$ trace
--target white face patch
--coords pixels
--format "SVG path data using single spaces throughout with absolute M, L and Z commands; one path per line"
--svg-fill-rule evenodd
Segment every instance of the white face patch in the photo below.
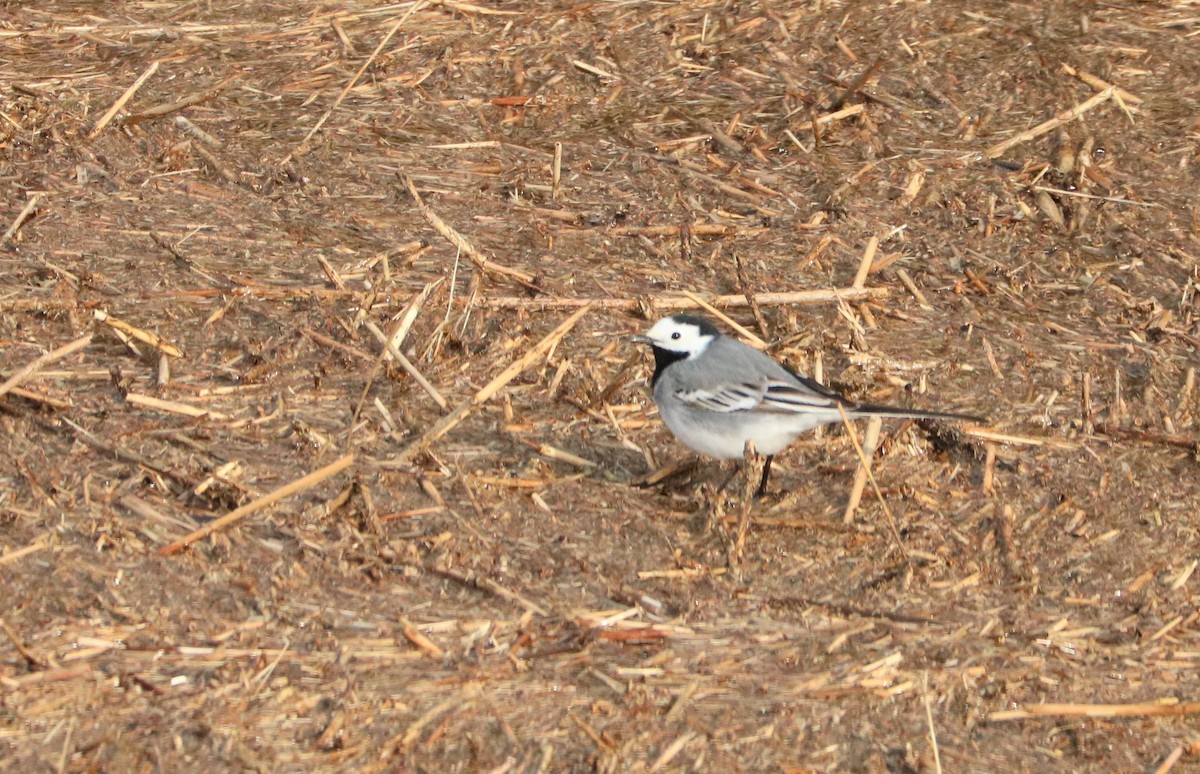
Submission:
M 685 353 L 689 357 L 694 357 L 700 354 L 715 337 L 702 333 L 699 326 L 689 323 L 682 323 L 672 318 L 668 317 L 657 322 L 646 334 L 646 338 L 656 347 L 674 352 Z

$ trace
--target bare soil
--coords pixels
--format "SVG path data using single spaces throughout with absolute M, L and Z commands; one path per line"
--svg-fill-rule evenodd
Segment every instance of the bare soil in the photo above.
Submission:
M 70 2 L 0 4 L 0 381 L 0 764 L 8 771 L 1197 771 L 1200 649 L 1196 374 L 1200 328 L 1200 4 L 1176 2 L 706 2 L 670 3 Z M 846 428 L 810 435 L 778 458 L 770 496 L 750 504 L 712 460 L 643 487 L 648 473 L 692 458 L 659 424 L 646 388 L 651 359 L 624 339 L 669 310 L 697 304 L 684 291 L 710 299 L 788 362 L 859 399 L 988 415 L 987 425 L 887 423 L 860 506 L 844 519 L 860 462 Z M 402 330 L 407 370 L 389 358 L 371 329 Z

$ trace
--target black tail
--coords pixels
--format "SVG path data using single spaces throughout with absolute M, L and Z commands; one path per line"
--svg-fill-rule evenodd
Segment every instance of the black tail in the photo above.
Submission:
M 865 417 L 874 416 L 919 419 L 928 419 L 962 421 L 985 423 L 989 421 L 986 417 L 948 412 L 928 411 L 891 406 L 868 404 L 851 404 L 846 406 L 847 414 L 852 417 Z
M 781 364 L 795 379 L 814 392 L 830 399 L 836 404 L 841 404 L 850 417 L 888 416 L 897 418 L 932 419 L 985 423 L 989 421 L 986 417 L 948 412 L 925 411 L 917 409 L 907 409 L 898 407 L 858 403 L 848 399 L 832 389 L 811 378 L 801 374 L 785 364 Z

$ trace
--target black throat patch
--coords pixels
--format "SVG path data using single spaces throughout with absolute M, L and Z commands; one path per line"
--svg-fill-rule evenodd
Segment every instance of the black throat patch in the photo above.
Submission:
M 652 379 L 652 390 L 655 386 L 668 366 L 676 362 L 688 358 L 688 352 L 674 351 L 656 346 L 651 347 L 655 358 L 655 370 Z

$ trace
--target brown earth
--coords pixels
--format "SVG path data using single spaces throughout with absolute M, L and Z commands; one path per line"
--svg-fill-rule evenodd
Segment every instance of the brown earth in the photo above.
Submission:
M 1156 771 L 1197 769 L 1197 553 L 1197 352 L 1200 347 L 1200 8 L 1196 2 L 794 2 L 374 4 L 367 2 L 66 2 L 0 4 L 0 373 L 0 460 L 0 761 L 8 771 Z M 745 512 L 741 496 L 712 493 L 723 472 L 711 461 L 649 488 L 634 485 L 659 466 L 690 458 L 658 423 L 647 395 L 648 356 L 625 342 L 687 292 L 760 300 L 761 320 L 743 303 L 719 303 L 784 359 L 861 399 L 988 414 L 986 427 L 886 422 L 874 475 L 850 524 L 842 520 L 859 462 L 844 428 L 807 437 L 777 461 L 773 493 Z M 401 350 L 446 402 L 443 410 L 407 371 L 387 361 L 369 323 L 388 334 L 409 319 Z M 547 354 L 534 345 L 569 318 L 580 298 L 595 301 Z M 179 552 L 162 550 L 206 524 L 211 533 Z M 522 357 L 520 373 L 481 389 Z M 1078 105 L 1046 132 L 1026 132 Z

